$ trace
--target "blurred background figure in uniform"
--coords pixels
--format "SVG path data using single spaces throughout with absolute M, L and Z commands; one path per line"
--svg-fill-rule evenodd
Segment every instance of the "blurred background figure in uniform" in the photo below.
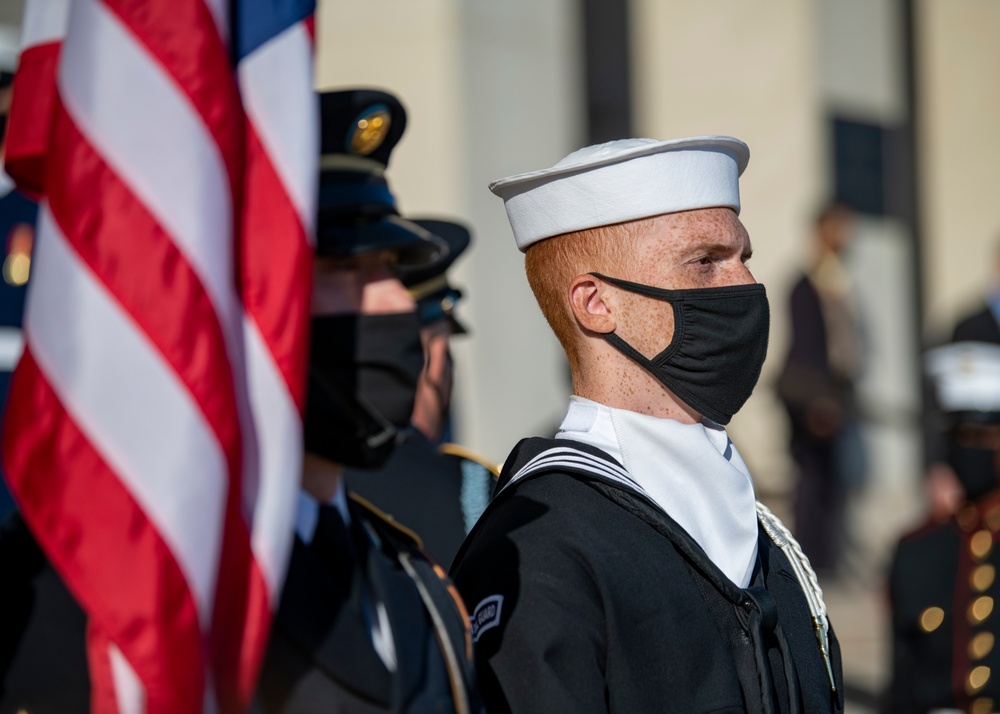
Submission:
M 462 293 L 448 283 L 447 271 L 455 260 L 471 243 L 468 229 L 454 222 L 415 219 L 415 223 L 444 239 L 450 248 L 443 258 L 426 267 L 402 269 L 402 281 L 418 304 L 424 360 L 409 428 L 403 432 L 401 442 L 382 468 L 368 471 L 347 470 L 346 477 L 351 489 L 417 533 L 436 562 L 448 567 L 465 537 L 487 505 L 499 470 L 496 466 L 470 451 L 452 443 L 440 444 L 450 430 L 450 412 L 453 383 L 453 364 L 449 343 L 452 336 L 468 334 L 467 328 L 455 317 L 455 309 Z
M 409 422 L 425 358 L 416 304 L 399 279 L 400 271 L 429 265 L 447 253 L 445 241 L 399 215 L 384 176 L 390 153 L 403 133 L 406 117 L 402 105 L 392 95 L 370 89 L 321 94 L 322 128 L 319 213 L 313 293 L 310 365 L 304 428 L 306 450 L 294 548 L 259 687 L 261 709 L 266 712 L 334 711 L 339 712 L 480 712 L 474 687 L 468 615 L 443 569 L 427 560 L 416 536 L 373 507 L 347 493 L 343 477 L 344 468 L 380 468 L 391 455 Z
M 886 711 L 902 714 L 935 711 L 964 711 L 985 714 L 997 711 L 1000 699 L 1000 651 L 995 646 L 1000 630 L 1000 617 L 994 610 L 999 585 L 995 571 L 1000 562 L 1000 550 L 994 547 L 1000 530 L 1000 345 L 962 341 L 934 349 L 926 354 L 926 367 L 936 392 L 937 403 L 946 420 L 944 442 L 948 461 L 963 488 L 965 500 L 953 517 L 943 522 L 934 518 L 899 540 L 889 574 L 889 591 L 892 614 L 892 676 Z
M 863 444 L 857 419 L 854 384 L 862 369 L 863 349 L 861 330 L 853 283 L 842 258 L 853 236 L 854 216 L 848 207 L 836 203 L 825 206 L 816 216 L 812 264 L 797 281 L 790 296 L 791 333 L 789 351 L 777 384 L 778 394 L 787 409 L 791 425 L 790 450 L 798 472 L 794 510 L 795 534 L 818 574 L 830 576 L 836 573 L 847 539 L 846 510 L 850 488 L 863 484 L 865 467 Z
M 15 188 L 12 180 L 0 169 L 0 257 L 0 376 L 0 410 L 5 405 L 12 372 L 22 352 L 24 342 L 21 329 L 38 209 L 38 204 Z M 0 144 L 6 140 L 6 124 L 11 101 L 13 73 L 0 70 Z M 16 508 L 0 473 L 0 518 Z

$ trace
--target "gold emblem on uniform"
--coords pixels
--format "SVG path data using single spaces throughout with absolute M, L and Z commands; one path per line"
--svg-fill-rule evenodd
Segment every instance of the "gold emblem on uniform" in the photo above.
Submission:
M 934 631 L 943 623 L 944 617 L 944 612 L 942 608 L 934 606 L 926 609 L 922 612 L 919 619 L 920 627 L 926 634 Z
M 388 134 L 391 124 L 391 116 L 387 108 L 382 105 L 371 109 L 356 120 L 355 127 L 349 141 L 350 151 L 355 154 L 362 156 L 366 156 L 372 153 L 380 147 Z

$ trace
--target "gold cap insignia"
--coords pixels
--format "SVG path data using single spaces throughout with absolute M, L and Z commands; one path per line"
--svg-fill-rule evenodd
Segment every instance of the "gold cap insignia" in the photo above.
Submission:
M 349 140 L 350 152 L 357 155 L 366 156 L 378 149 L 383 144 L 391 126 L 391 115 L 386 105 L 378 105 L 369 109 L 356 120 L 354 128 Z

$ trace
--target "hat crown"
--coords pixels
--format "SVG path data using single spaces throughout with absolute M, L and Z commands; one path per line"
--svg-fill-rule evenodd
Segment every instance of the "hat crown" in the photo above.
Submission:
M 632 139 L 615 140 L 596 145 L 585 147 L 573 152 L 555 164 L 553 168 L 566 168 L 581 164 L 589 163 L 594 160 L 610 158 L 625 151 L 650 144 L 658 143 L 656 139 L 640 138 L 630 138 Z
M 406 112 L 400 101 L 393 95 L 385 91 L 364 88 L 320 93 L 321 123 L 321 152 L 324 157 L 335 155 L 359 156 L 371 159 L 384 166 L 388 164 L 391 153 L 403 135 L 406 125 Z
M 975 342 L 957 342 L 930 350 L 925 357 L 926 368 L 936 387 L 939 405 L 945 412 L 1000 412 L 1000 345 Z
M 636 138 L 619 140 L 591 146 L 575 151 L 551 168 L 511 176 L 491 183 L 489 189 L 502 198 L 518 248 L 523 251 L 540 240 L 573 232 L 681 211 L 725 207 L 740 212 L 739 179 L 749 160 L 749 148 L 740 140 L 726 136 L 700 136 L 671 140 Z

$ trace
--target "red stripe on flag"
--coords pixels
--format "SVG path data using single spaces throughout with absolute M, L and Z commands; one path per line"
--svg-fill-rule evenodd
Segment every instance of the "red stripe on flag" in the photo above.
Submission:
M 269 601 L 267 582 L 255 560 L 250 574 L 248 605 L 244 633 L 243 647 L 240 655 L 237 688 L 242 705 L 241 710 L 245 710 L 256 690 L 257 679 L 265 654 L 272 621 L 278 607 L 278 603 Z
M 206 660 L 194 600 L 171 552 L 140 507 L 62 405 L 32 356 L 29 345 L 13 377 L 5 419 L 19 428 L 4 430 L 2 447 L 5 472 L 25 518 L 42 547 L 84 609 L 115 642 L 144 684 L 148 714 L 171 714 L 201 711 Z
M 222 330 L 212 304 L 200 280 L 165 231 L 87 142 L 61 104 L 56 105 L 51 158 L 52 174 L 60 179 L 49 183 L 49 198 L 52 212 L 66 239 L 166 360 L 187 387 L 213 431 L 228 461 L 230 474 L 238 480 L 242 454 L 234 383 Z
M 12 103 L 6 130 L 5 169 L 20 189 L 38 196 L 44 194 L 45 164 L 51 125 L 52 112 L 56 99 L 56 73 L 62 42 L 49 42 L 27 48 L 22 53 L 13 84 Z
M 247 121 L 247 158 L 242 227 L 241 272 L 241 290 L 245 307 L 256 323 L 301 414 L 304 410 L 307 355 L 307 341 L 301 336 L 308 335 L 312 278 L 311 266 L 312 254 L 302 224 L 251 123 Z
M 87 625 L 87 655 L 88 665 L 91 682 L 91 714 L 119 714 L 115 692 L 114 679 L 111 666 L 109 648 L 112 643 L 107 634 L 91 618 Z
M 214 309 L 198 278 L 162 228 L 89 145 L 60 104 L 56 111 L 57 127 L 53 144 L 54 175 L 66 178 L 50 188 L 52 212 L 70 244 L 164 356 L 193 395 L 224 450 L 229 467 L 226 510 L 211 637 L 216 676 L 216 690 L 222 712 L 237 711 L 249 704 L 249 695 L 243 700 L 237 687 L 239 674 L 234 664 L 239 660 L 248 600 L 258 602 L 260 597 L 247 591 L 252 586 L 249 535 L 241 513 L 241 439 L 230 360 Z M 254 621 L 263 616 L 253 613 Z
M 172 0 L 168 2 L 145 0 L 101 0 L 136 36 L 176 82 L 201 117 L 219 149 L 227 170 L 235 206 L 240 186 L 239 176 L 242 169 L 242 127 L 238 89 L 227 51 L 205 0 Z M 163 131 L 170 131 L 170 127 L 159 127 Z

